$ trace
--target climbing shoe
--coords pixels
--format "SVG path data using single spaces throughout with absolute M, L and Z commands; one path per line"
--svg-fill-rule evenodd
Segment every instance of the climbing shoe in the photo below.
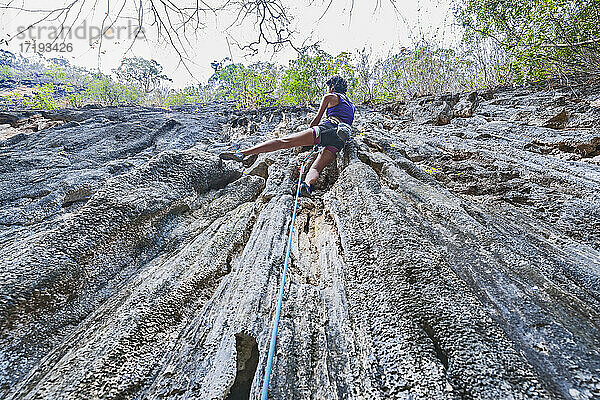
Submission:
M 312 189 L 313 189 L 313 185 L 309 185 L 304 182 L 300 184 L 300 196 L 305 197 L 311 197 Z M 291 194 L 295 196 L 298 191 L 298 184 L 296 183 L 292 186 Z
M 237 150 L 236 152 L 223 152 L 219 154 L 219 157 L 224 160 L 233 160 L 241 163 L 246 167 L 251 166 L 257 159 L 258 155 L 253 155 L 247 156 Z
M 245 158 L 246 157 L 243 153 L 239 152 L 235 151 L 237 152 L 223 152 L 219 154 L 219 157 L 224 160 L 233 160 L 238 162 L 242 162 Z
M 309 185 L 305 182 L 303 182 L 300 187 L 300 196 L 307 197 L 311 197 L 312 191 L 312 185 Z
M 256 160 L 257 160 L 258 156 L 258 154 L 253 154 L 255 155 L 250 155 L 245 157 L 242 161 L 242 164 L 247 168 L 253 165 Z

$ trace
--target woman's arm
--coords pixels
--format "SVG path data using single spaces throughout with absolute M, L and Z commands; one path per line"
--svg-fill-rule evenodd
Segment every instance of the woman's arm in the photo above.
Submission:
M 315 126 L 319 124 L 323 115 L 328 107 L 333 98 L 337 99 L 336 95 L 330 93 L 325 95 L 322 100 L 319 110 L 317 114 L 311 123 L 310 126 L 311 127 Z

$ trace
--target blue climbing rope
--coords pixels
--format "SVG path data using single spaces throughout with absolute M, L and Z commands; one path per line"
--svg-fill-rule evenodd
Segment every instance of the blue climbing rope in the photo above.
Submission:
M 275 349 L 280 315 L 283 298 L 286 277 L 291 247 L 294 226 L 298 205 L 300 187 L 306 161 L 316 150 L 319 146 L 315 146 L 309 154 L 303 160 L 299 176 L 291 224 L 283 270 L 280 286 L 278 301 L 274 318 L 266 367 L 262 388 L 261 400 L 267 400 L 272 365 Z

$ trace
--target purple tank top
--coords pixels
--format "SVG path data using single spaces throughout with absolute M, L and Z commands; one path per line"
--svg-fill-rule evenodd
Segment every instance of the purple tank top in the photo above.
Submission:
M 349 100 L 345 94 L 337 93 L 333 93 L 338 95 L 340 102 L 335 106 L 327 109 L 326 112 L 327 117 L 334 116 L 340 119 L 340 121 L 351 125 L 354 119 L 355 107 L 353 103 Z

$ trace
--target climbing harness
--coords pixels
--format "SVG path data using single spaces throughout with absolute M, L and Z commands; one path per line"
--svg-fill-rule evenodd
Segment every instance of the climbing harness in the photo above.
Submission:
M 298 181 L 290 231 L 288 240 L 286 253 L 280 285 L 278 301 L 274 318 L 266 367 L 265 368 L 265 373 L 262 387 L 261 400 L 267 400 L 269 384 L 274 354 L 275 351 L 278 327 L 285 285 L 285 282 L 290 253 L 294 226 L 298 205 L 301 182 L 306 161 L 319 147 L 315 145 L 312 150 L 304 159 L 302 163 Z

